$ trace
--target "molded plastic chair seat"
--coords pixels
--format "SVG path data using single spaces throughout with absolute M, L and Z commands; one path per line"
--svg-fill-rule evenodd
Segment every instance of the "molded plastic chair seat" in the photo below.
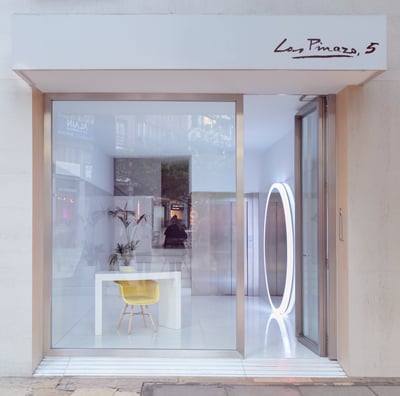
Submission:
M 114 281 L 119 285 L 121 297 L 125 303 L 125 306 L 121 314 L 117 328 L 119 331 L 124 315 L 129 314 L 128 334 L 132 333 L 131 332 L 133 314 L 141 314 L 143 318 L 144 324 L 147 327 L 145 316 L 149 316 L 151 322 L 155 332 L 157 330 L 150 310 L 148 305 L 154 304 L 159 301 L 159 283 L 153 280 L 138 280 L 136 281 Z M 140 313 L 135 313 L 134 311 L 134 306 L 140 306 Z M 143 306 L 145 306 L 147 313 L 144 313 Z M 131 306 L 130 312 L 127 312 L 129 306 Z

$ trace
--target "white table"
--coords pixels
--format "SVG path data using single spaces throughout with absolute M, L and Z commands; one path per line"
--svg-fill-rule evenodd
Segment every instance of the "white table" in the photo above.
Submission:
M 107 281 L 110 282 L 118 280 L 155 280 L 159 282 L 160 291 L 159 310 L 159 325 L 174 329 L 181 329 L 181 272 L 177 271 L 169 272 L 130 272 L 104 271 L 95 274 L 95 335 L 102 335 L 103 293 L 103 282 Z

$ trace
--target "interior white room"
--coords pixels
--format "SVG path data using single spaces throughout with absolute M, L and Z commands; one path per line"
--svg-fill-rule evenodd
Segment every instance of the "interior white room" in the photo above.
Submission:
M 234 158 L 235 154 L 234 109 L 230 103 L 211 103 L 222 120 L 228 120 L 224 130 L 204 138 L 200 126 L 190 125 L 192 138 L 188 147 L 184 135 L 170 139 L 162 134 L 162 126 L 149 132 L 143 122 L 142 130 L 135 130 L 136 143 L 123 148 L 125 132 L 131 127 L 129 103 L 112 102 L 117 115 L 116 128 L 110 120 L 110 102 L 75 102 L 61 101 L 53 104 L 53 197 L 52 331 L 51 339 L 52 349 L 121 349 L 234 351 L 236 347 L 236 277 L 233 235 L 218 239 L 214 235 L 226 235 L 234 225 L 235 185 Z M 245 355 L 249 358 L 316 358 L 315 354 L 295 340 L 294 312 L 281 316 L 273 313 L 267 296 L 263 246 L 266 199 L 270 186 L 275 182 L 285 183 L 292 191 L 294 187 L 294 117 L 297 111 L 313 98 L 296 95 L 246 95 L 244 99 L 244 176 L 246 241 L 245 246 Z M 158 327 L 156 332 L 138 316 L 133 317 L 133 331 L 128 335 L 128 318 L 124 318 L 119 331 L 116 326 L 124 305 L 118 291 L 118 286 L 112 282 L 105 282 L 102 291 L 102 308 L 101 335 L 95 333 L 95 295 L 94 278 L 96 273 L 111 270 L 108 259 L 114 245 L 125 231 L 107 214 L 111 209 L 127 207 L 135 212 L 136 220 L 144 213 L 147 219 L 134 226 L 135 239 L 139 241 L 132 264 L 135 271 L 179 271 L 181 278 L 181 327 L 173 330 L 159 323 L 159 303 L 150 307 Z M 153 197 L 131 193 L 141 186 L 126 184 L 120 174 L 120 189 L 131 188 L 127 195 L 120 196 L 115 186 L 117 160 L 153 158 L 152 169 L 161 167 L 159 160 L 154 166 L 154 158 L 188 158 L 190 163 L 191 220 L 186 216 L 188 239 L 183 250 L 163 248 L 165 203 L 155 202 L 154 196 L 162 196 L 161 191 L 155 191 Z M 198 215 L 212 217 L 205 230 L 208 239 L 216 239 L 211 248 L 192 240 Z M 202 129 L 212 127 L 209 104 L 197 104 L 199 114 L 192 119 L 203 119 Z M 193 114 L 184 107 L 192 105 L 179 102 L 178 106 L 171 105 L 172 113 Z M 157 121 L 174 123 L 183 121 L 158 115 Z M 151 103 L 155 110 L 165 113 L 164 104 Z M 169 202 L 169 213 L 176 213 Z M 154 141 L 162 138 L 162 146 Z M 146 138 L 151 140 L 151 145 L 146 144 Z M 180 215 L 186 215 L 184 208 Z

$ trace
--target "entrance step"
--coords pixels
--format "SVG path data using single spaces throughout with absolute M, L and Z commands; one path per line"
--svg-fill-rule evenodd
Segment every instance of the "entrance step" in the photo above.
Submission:
M 297 358 L 277 359 L 240 359 L 236 358 L 224 359 L 205 359 L 180 358 L 176 359 L 162 358 L 139 358 L 87 357 L 44 357 L 33 376 L 37 377 L 50 376 L 84 376 L 143 377 L 208 377 L 213 378 L 230 377 L 253 378 L 346 378 L 346 375 L 337 361 L 332 361 L 326 358 L 301 359 Z

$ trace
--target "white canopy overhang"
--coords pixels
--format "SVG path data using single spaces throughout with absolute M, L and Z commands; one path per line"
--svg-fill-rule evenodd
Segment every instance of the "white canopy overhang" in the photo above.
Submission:
M 386 17 L 377 15 L 353 16 L 234 16 L 212 15 L 15 15 L 13 37 L 13 69 L 30 84 L 44 92 L 93 92 L 222 93 L 265 94 L 269 93 L 302 94 L 322 94 L 335 93 L 348 85 L 359 85 L 386 69 Z

